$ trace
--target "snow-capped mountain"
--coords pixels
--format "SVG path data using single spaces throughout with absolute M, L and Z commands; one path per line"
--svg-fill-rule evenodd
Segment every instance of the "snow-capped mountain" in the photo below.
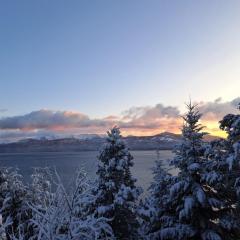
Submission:
M 105 142 L 105 135 L 89 134 L 84 135 L 80 135 L 76 137 L 61 138 L 51 139 L 46 138 L 34 139 L 25 139 L 17 142 L 11 143 L 0 144 L 0 152 L 45 152 L 53 152 L 76 151 L 92 151 L 99 150 Z M 152 136 L 128 136 L 123 138 L 127 145 L 129 146 L 130 150 L 169 150 L 173 149 L 174 145 L 180 142 L 182 135 L 166 132 Z M 211 139 L 213 138 L 211 135 Z

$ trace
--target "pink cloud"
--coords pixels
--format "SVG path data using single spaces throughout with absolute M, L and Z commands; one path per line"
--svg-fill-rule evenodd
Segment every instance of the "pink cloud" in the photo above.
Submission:
M 14 131 L 18 137 L 22 134 L 25 137 L 27 133 L 31 136 L 37 135 L 39 133 L 43 133 L 73 135 L 84 133 L 104 133 L 115 124 L 121 127 L 125 135 L 131 134 L 140 135 L 148 134 L 149 135 L 159 133 L 164 131 L 175 132 L 179 132 L 183 122 L 181 116 L 182 114 L 177 107 L 171 106 L 165 106 L 162 104 L 158 104 L 154 106 L 133 107 L 125 111 L 120 116 L 109 116 L 102 118 L 94 119 L 83 113 L 70 111 L 60 111 L 44 110 L 34 111 L 24 115 L 11 117 L 5 117 L 0 119 L 0 133 L 3 138 L 9 133 L 9 135 L 14 135 Z M 240 101 L 240 97 L 230 101 L 224 102 L 219 98 L 212 102 L 199 102 L 198 105 L 199 111 L 203 114 L 202 119 L 202 123 L 207 126 L 206 130 L 213 134 L 219 135 L 218 122 L 226 113 L 235 113 L 238 111 L 236 107 Z

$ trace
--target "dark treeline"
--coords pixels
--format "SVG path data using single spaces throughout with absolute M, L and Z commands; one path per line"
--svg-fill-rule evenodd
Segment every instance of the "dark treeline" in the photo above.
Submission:
M 47 168 L 37 168 L 33 171 L 31 184 L 24 184 L 21 176 L 16 169 L 6 168 L 0 168 L 0 210 L 1 216 L 0 239 L 13 240 L 101 240 L 124 239 L 135 240 L 139 239 L 172 240 L 240 240 L 240 115 L 228 114 L 220 122 L 220 129 L 226 131 L 228 138 L 205 142 L 203 139 L 206 134 L 200 122 L 201 115 L 194 104 L 189 103 L 187 107 L 188 111 L 183 117 L 184 121 L 182 128 L 182 141 L 174 150 L 175 156 L 171 161 L 172 166 L 179 169 L 177 176 L 172 176 L 162 167 L 161 162 L 157 162 L 153 170 L 154 177 L 145 199 L 138 199 L 143 190 L 136 186 L 136 181 L 131 174 L 131 168 L 133 164 L 133 158 L 121 136 L 119 128 L 115 127 L 109 131 L 105 144 L 99 154 L 98 159 L 97 178 L 95 182 L 90 181 L 83 169 L 77 170 L 71 187 L 66 190 L 57 172 Z

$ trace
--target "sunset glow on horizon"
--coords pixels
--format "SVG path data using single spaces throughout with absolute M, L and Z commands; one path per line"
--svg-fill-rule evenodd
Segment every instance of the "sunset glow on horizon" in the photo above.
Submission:
M 77 137 L 82 134 L 105 134 L 111 128 L 116 125 L 120 127 L 123 136 L 127 136 L 131 135 L 138 136 L 150 136 L 159 134 L 165 132 L 180 134 L 183 122 L 182 116 L 184 115 L 184 112 L 179 110 L 179 108 L 174 106 L 166 106 L 160 103 L 153 106 L 133 107 L 122 112 L 122 114 L 116 115 L 112 115 L 101 118 L 93 118 L 81 112 L 73 111 L 55 111 L 44 109 L 17 116 L 0 118 L 0 129 L 2 137 L 2 141 L 15 141 L 26 138 L 35 138 L 48 137 L 52 138 Z M 240 98 L 236 98 L 230 101 L 225 102 L 219 98 L 210 102 L 196 102 L 198 111 L 202 114 L 201 123 L 204 127 L 203 131 L 208 133 L 213 136 L 226 138 L 226 133 L 219 129 L 219 122 L 226 114 L 233 113 L 238 114 L 237 105 L 240 101 Z

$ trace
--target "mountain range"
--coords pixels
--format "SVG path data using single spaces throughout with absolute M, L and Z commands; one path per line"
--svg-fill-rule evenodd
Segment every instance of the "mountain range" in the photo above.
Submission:
M 40 138 L 42 139 L 25 139 L 17 142 L 0 144 L 0 153 L 9 153 L 32 152 L 56 152 L 95 151 L 99 150 L 103 146 L 105 142 L 105 135 L 95 135 L 88 135 L 84 137 L 75 138 L 73 137 L 69 138 L 53 139 Z M 132 150 L 172 150 L 175 145 L 181 141 L 181 135 L 168 132 L 164 132 L 153 136 L 131 136 L 123 137 L 123 139 L 131 151 Z M 208 135 L 205 140 L 209 141 L 217 138 L 213 136 Z
M 106 139 L 104 135 L 88 135 L 77 138 L 73 138 L 49 139 L 45 138 L 37 139 L 25 139 L 17 142 L 11 143 L 0 144 L 0 153 L 9 153 L 32 152 L 58 152 L 97 151 L 104 145 Z M 131 151 L 132 150 L 169 150 L 173 149 L 174 145 L 178 144 L 181 140 L 181 135 L 167 132 L 165 132 L 152 136 L 131 136 L 123 137 L 123 139 Z M 206 142 L 217 138 L 213 136 L 209 135 L 206 138 Z

